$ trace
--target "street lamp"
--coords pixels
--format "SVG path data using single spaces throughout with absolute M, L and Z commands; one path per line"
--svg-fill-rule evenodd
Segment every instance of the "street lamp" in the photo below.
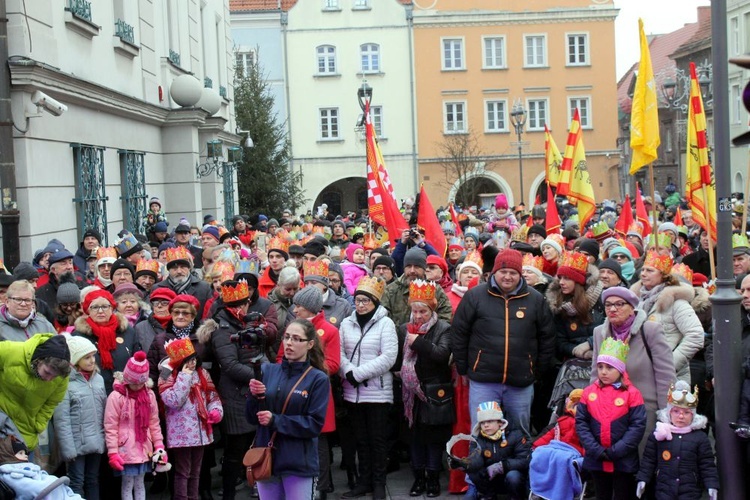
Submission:
M 228 147 L 226 161 L 224 161 L 223 150 L 223 141 L 219 140 L 212 140 L 207 143 L 206 163 L 200 164 L 196 163 L 196 175 L 199 179 L 209 175 L 214 172 L 220 177 L 237 169 L 243 158 L 243 147 L 235 146 Z M 247 140 L 252 141 L 249 136 Z
M 517 139 L 519 164 L 519 171 L 520 193 L 521 205 L 525 204 L 524 203 L 523 167 L 522 148 L 521 136 L 523 132 L 523 128 L 526 122 L 526 111 L 522 103 L 520 98 L 515 100 L 511 113 L 511 119 L 517 135 Z

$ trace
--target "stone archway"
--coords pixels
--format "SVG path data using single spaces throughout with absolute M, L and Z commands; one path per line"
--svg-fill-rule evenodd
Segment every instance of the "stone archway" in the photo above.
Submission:
M 492 201 L 494 204 L 494 195 L 500 192 L 504 193 L 508 200 L 509 205 L 512 206 L 515 204 L 513 191 L 507 181 L 497 173 L 488 171 L 471 173 L 463 179 L 464 183 L 474 181 L 481 182 L 482 189 L 492 189 L 494 184 L 494 189 L 490 191 L 478 191 L 478 194 L 492 194 Z M 456 180 L 449 191 L 448 198 L 448 202 L 455 202 L 458 194 L 463 184 L 460 180 Z M 481 196 L 474 204 L 478 206 L 482 205 Z
M 346 177 L 329 184 L 319 193 L 312 207 L 316 208 L 324 203 L 328 206 L 328 212 L 335 215 L 344 214 L 351 211 L 359 213 L 368 208 L 366 179 L 363 177 Z

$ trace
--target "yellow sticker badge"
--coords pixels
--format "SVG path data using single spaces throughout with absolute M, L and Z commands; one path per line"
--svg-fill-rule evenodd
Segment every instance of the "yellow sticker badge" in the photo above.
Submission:
M 597 399 L 597 395 L 594 393 L 590 393 L 588 397 L 589 401 L 595 401 Z
M 516 313 L 516 317 L 520 319 L 523 318 L 524 318 L 525 314 L 523 311 L 517 311 Z
M 322 329 L 318 329 L 317 332 L 318 335 L 322 337 L 325 333 L 326 332 Z
M 671 459 L 671 454 L 668 450 L 664 450 L 666 451 L 663 451 L 662 456 L 663 460 L 668 461 Z
M 442 398 L 445 394 L 445 390 L 443 389 L 439 389 L 437 393 L 437 396 Z
M 578 329 L 578 325 L 574 322 L 570 324 L 570 327 L 571 331 L 576 331 Z
M 337 319 L 334 317 L 330 317 L 329 320 L 330 323 L 335 324 L 337 323 Z
M 125 340 L 123 337 L 116 337 L 116 342 L 120 344 L 123 344 Z
M 491 451 L 489 450 L 485 450 L 484 453 L 483 453 L 486 458 L 490 458 L 492 455 Z

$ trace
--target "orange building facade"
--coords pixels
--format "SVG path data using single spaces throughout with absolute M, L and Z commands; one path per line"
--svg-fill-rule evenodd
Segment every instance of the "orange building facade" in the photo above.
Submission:
M 486 196 L 475 196 L 476 203 L 486 204 L 499 192 L 505 193 L 512 206 L 524 201 L 529 208 L 539 191 L 544 191 L 544 125 L 548 126 L 559 148 L 563 154 L 573 110 L 578 107 L 581 117 L 588 167 L 597 200 L 619 199 L 618 182 L 619 151 L 617 147 L 618 118 L 614 23 L 618 11 L 611 0 L 546 0 L 502 2 L 495 0 L 420 0 L 414 2 L 413 18 L 419 159 L 419 177 L 435 206 L 444 205 L 470 184 Z M 523 187 L 521 192 L 518 138 L 511 115 L 516 102 L 523 104 L 526 119 L 521 138 Z M 457 160 L 462 154 L 468 158 Z

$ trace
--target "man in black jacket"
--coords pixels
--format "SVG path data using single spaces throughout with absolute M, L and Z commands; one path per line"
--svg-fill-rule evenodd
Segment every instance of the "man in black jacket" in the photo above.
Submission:
M 497 401 L 504 408 L 511 426 L 530 435 L 530 414 L 534 391 L 534 380 L 554 365 L 555 337 L 552 314 L 543 296 L 527 284 L 521 276 L 522 256 L 517 250 L 505 249 L 497 254 L 489 280 L 466 292 L 457 309 L 453 320 L 452 349 L 458 372 L 461 376 L 467 376 L 470 382 L 469 405 L 472 410 L 485 401 Z
M 164 287 L 170 288 L 177 294 L 186 294 L 191 295 L 199 301 L 200 306 L 198 310 L 197 318 L 202 318 L 204 306 L 209 298 L 213 296 L 212 287 L 207 282 L 199 280 L 198 278 L 191 274 L 192 266 L 192 260 L 191 255 L 185 247 L 178 247 L 167 250 L 167 262 L 166 266 L 169 274 L 165 280 L 153 285 L 152 291 Z

